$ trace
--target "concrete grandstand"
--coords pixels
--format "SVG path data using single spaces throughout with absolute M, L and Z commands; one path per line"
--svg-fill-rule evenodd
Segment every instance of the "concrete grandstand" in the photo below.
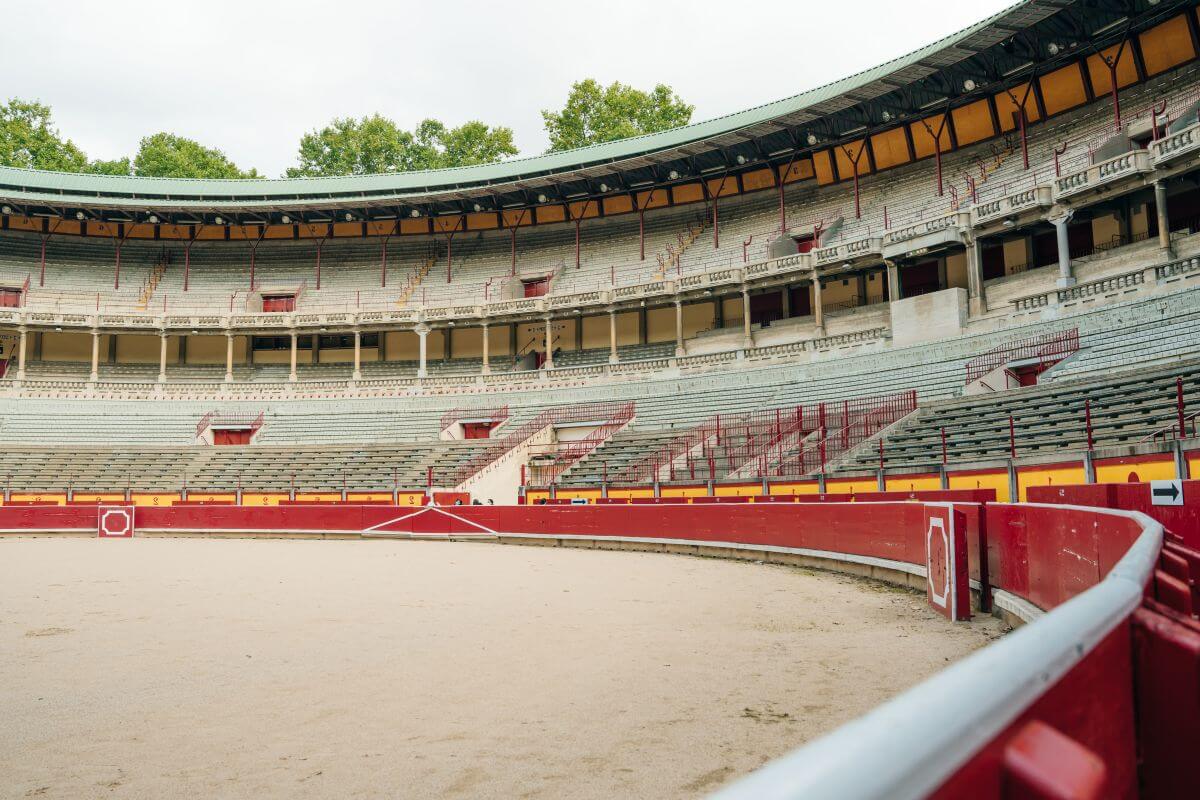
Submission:
M 670 131 L 573 151 L 449 171 L 323 179 L 194 181 L 58 174 L 0 168 L 0 459 L 4 508 L 111 506 L 129 510 L 129 529 L 172 530 L 164 509 L 192 515 L 205 504 L 293 515 L 297 505 L 413 506 L 478 500 L 545 514 L 579 503 L 595 527 L 548 518 L 459 517 L 436 534 L 574 540 L 604 548 L 595 531 L 634 547 L 724 548 L 736 558 L 784 553 L 923 588 L 935 568 L 931 555 L 891 558 L 853 538 L 878 522 L 854 518 L 849 544 L 813 543 L 802 524 L 786 543 L 755 539 L 755 527 L 811 502 L 819 524 L 838 525 L 827 508 L 912 497 L 926 512 L 888 505 L 897 527 L 918 542 L 943 503 L 964 503 L 974 539 L 963 546 L 962 603 L 1026 625 L 1012 652 L 1043 630 L 1073 631 L 1069 604 L 1088 628 L 1088 651 L 1057 653 L 1054 676 L 1089 708 L 1100 705 L 1078 668 L 1129 672 L 1129 638 L 1171 626 L 1171 656 L 1187 667 L 1183 705 L 1199 698 L 1200 530 L 1164 530 L 1137 505 L 1070 492 L 1049 512 L 1057 489 L 1190 479 L 1200 467 L 1200 12 L 1194 2 L 1025 2 L 889 64 L 765 106 Z M 1107 781 L 1068 796 L 1181 796 L 1198 787 L 1190 760 L 1142 728 L 1126 737 L 1068 714 L 1042 713 L 1053 734 L 1018 726 L 1020 716 L 1050 695 L 1048 678 L 1037 692 L 1010 691 L 1008 708 L 963 752 L 910 721 L 894 731 L 941 743 L 940 767 L 899 754 L 886 786 L 869 774 L 887 730 L 933 696 L 921 687 L 878 711 L 861 743 L 835 732 L 823 752 L 812 748 L 728 788 L 728 796 L 961 796 L 1038 783 L 1051 765 L 993 757 L 1020 737 L 1048 737 L 1074 759 L 1103 766 Z M 1040 556 L 1008 545 L 1025 525 L 1043 524 L 1058 545 L 1047 569 L 1055 569 L 1077 530 L 1091 530 L 1089 572 L 1048 589 L 1011 578 Z M 628 531 L 604 528 L 607 505 L 673 507 L 670 532 L 633 518 Z M 687 506 L 730 503 L 729 534 L 679 535 L 700 523 Z M 1121 672 L 1118 706 L 1162 711 L 1163 697 Z M 401 531 L 369 510 L 317 532 Z M 87 525 L 73 518 L 23 527 L 78 531 Z M 263 533 L 240 519 L 213 528 Z

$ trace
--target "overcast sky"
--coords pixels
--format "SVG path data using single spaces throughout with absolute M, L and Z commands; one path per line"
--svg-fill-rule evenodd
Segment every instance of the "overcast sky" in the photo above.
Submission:
M 831 2 L 756 0 L 603 0 L 599 2 L 364 2 L 274 2 L 137 3 L 60 1 L 6 4 L 0 42 L 0 102 L 13 95 L 50 104 L 59 129 L 95 159 L 133 155 L 142 136 L 167 130 L 221 149 L 240 166 L 278 177 L 294 161 L 299 137 L 336 116 L 382 114 L 409 128 L 429 116 L 453 125 L 472 119 L 511 127 L 523 156 L 541 153 L 547 145 L 539 110 L 561 106 L 573 81 L 591 76 L 606 84 L 615 80 L 645 89 L 664 81 L 695 107 L 694 122 L 786 97 L 905 54 L 1011 5 L 1011 0 L 850 0 Z

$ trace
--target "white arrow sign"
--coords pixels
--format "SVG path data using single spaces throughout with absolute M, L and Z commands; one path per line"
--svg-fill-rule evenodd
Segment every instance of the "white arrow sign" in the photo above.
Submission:
M 1155 480 L 1150 482 L 1152 506 L 1184 506 L 1182 480 Z

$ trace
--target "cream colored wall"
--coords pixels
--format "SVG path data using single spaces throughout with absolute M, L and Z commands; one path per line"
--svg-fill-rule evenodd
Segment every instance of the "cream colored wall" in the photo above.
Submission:
M 511 355 L 510 350 L 510 325 L 494 325 L 489 327 L 489 356 L 506 356 Z
M 224 364 L 226 359 L 226 336 L 189 336 L 187 343 L 186 363 L 199 365 Z
M 389 361 L 414 361 L 419 360 L 419 337 L 414 333 L 406 331 L 386 332 L 386 350 Z
M 713 328 L 715 313 L 715 302 L 706 302 L 704 303 L 688 304 L 683 306 L 683 326 L 685 338 L 693 336 L 700 331 Z
M 722 302 L 724 311 L 725 327 L 736 327 L 742 325 L 743 315 L 743 304 L 740 296 L 722 298 Z
M 585 349 L 608 348 L 610 344 L 610 326 L 608 313 L 597 316 L 591 316 L 583 318 L 583 343 Z
M 822 293 L 822 300 L 823 304 L 845 303 L 854 300 L 857 296 L 857 278 L 842 278 L 834 277 L 825 280 Z
M 1147 234 L 1149 230 L 1149 210 L 1148 205 L 1144 203 L 1132 209 L 1130 224 L 1130 232 L 1134 237 Z
M 1003 254 L 1005 266 L 1005 274 L 1010 274 L 1012 267 L 1023 265 L 1027 263 L 1031 260 L 1032 256 L 1029 250 L 1029 245 L 1028 240 L 1023 237 L 1018 239 L 1008 241 L 1003 244 Z
M 618 346 L 631 345 L 635 345 L 639 343 L 638 329 L 638 315 L 636 311 L 617 314 L 617 338 Z
M 136 364 L 141 363 L 149 363 L 158 364 L 160 356 L 160 346 L 159 337 L 155 336 L 135 335 L 117 335 L 116 358 L 118 363 Z M 90 360 L 90 350 L 88 356 Z
M 92 349 L 92 338 L 90 334 L 84 333 L 67 333 L 47 332 L 43 334 L 42 357 L 44 361 L 83 361 L 90 362 Z M 107 352 L 107 336 L 103 336 L 101 344 L 101 359 Z M 30 346 L 27 342 L 27 355 L 30 351 Z
M 647 342 L 675 341 L 675 311 L 674 306 L 669 307 L 649 309 L 647 313 Z
M 943 288 L 967 288 L 967 260 L 965 252 L 956 252 L 947 256 L 945 260 L 946 266 L 946 277 L 948 286 Z
M 469 328 L 455 328 L 452 338 L 453 350 L 452 357 L 457 358 L 482 358 L 482 329 L 475 327 Z
M 1097 245 L 1105 244 L 1111 241 L 1116 237 L 1120 235 L 1120 227 L 1119 222 L 1115 214 L 1110 214 L 1105 216 L 1094 218 L 1092 222 L 1093 242 Z
M 884 276 L 882 272 L 869 274 L 866 281 L 866 293 L 869 304 L 880 302 L 886 299 L 884 288 Z

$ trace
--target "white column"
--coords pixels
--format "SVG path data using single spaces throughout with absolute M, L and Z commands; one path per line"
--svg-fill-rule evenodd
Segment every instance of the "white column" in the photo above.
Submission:
M 609 309 L 610 329 L 610 355 L 609 360 L 610 364 L 615 364 L 619 362 L 617 342 L 617 332 L 616 313 L 615 309 Z
M 1058 283 L 1059 287 L 1068 287 L 1074 285 L 1075 281 L 1073 273 L 1069 247 L 1068 225 L 1073 215 L 1073 210 L 1067 210 L 1063 215 L 1048 220 L 1055 226 L 1058 257 L 1059 274 Z
M 18 361 L 17 381 L 21 381 L 25 380 L 26 368 L 27 330 L 23 326 L 19 330 Z
M 489 336 L 489 329 L 488 325 L 485 321 L 482 326 L 482 373 L 486 374 L 490 373 L 489 351 L 490 347 Z
M 754 345 L 752 330 L 752 325 L 749 293 L 747 288 L 743 287 L 742 292 L 743 310 L 744 346 L 748 348 Z
M 1164 181 L 1155 181 L 1154 186 L 1154 191 L 1159 242 L 1160 247 L 1164 250 L 1170 250 L 1170 237 L 1167 192 Z
M 354 362 L 352 379 L 356 381 L 361 380 L 361 333 L 357 328 L 354 332 Z
M 289 382 L 297 382 L 297 360 L 298 338 L 294 329 L 290 334 L 290 363 Z
M 98 380 L 99 346 L 100 335 L 97 330 L 92 330 L 92 351 L 91 364 L 90 381 L 94 382 Z M 22 341 L 22 351 L 24 348 L 24 341 Z
M 675 308 L 676 350 L 676 356 L 680 357 L 685 355 L 685 351 L 683 341 L 683 325 L 682 304 L 681 300 L 677 298 L 674 302 Z
M 987 308 L 985 291 L 982 272 L 982 246 L 978 237 L 972 236 L 968 239 L 966 248 L 968 291 L 968 305 L 970 314 L 980 314 L 986 312 Z
M 232 332 L 226 332 L 227 342 L 226 365 L 226 371 L 224 380 L 228 383 L 232 382 L 233 378 L 232 370 L 233 368 L 233 355 L 234 347 L 233 343 L 234 339 Z
M 419 364 L 417 374 L 418 379 L 427 377 L 427 337 L 431 330 L 429 326 L 422 323 L 416 326 L 415 331 L 419 338 Z
M 898 264 L 893 261 L 885 261 L 887 273 L 888 293 L 888 298 L 889 302 L 895 302 L 901 299 L 901 293 L 900 272 Z
M 825 333 L 825 329 L 822 294 L 822 284 L 819 275 L 814 271 L 812 282 L 812 299 L 814 322 L 817 335 L 822 337 Z
M 166 383 L 166 368 L 168 345 L 168 336 L 164 331 L 160 336 L 160 370 L 158 378 L 159 383 Z
M 554 368 L 553 357 L 552 326 L 550 317 L 545 317 L 545 358 L 544 365 L 547 370 Z

